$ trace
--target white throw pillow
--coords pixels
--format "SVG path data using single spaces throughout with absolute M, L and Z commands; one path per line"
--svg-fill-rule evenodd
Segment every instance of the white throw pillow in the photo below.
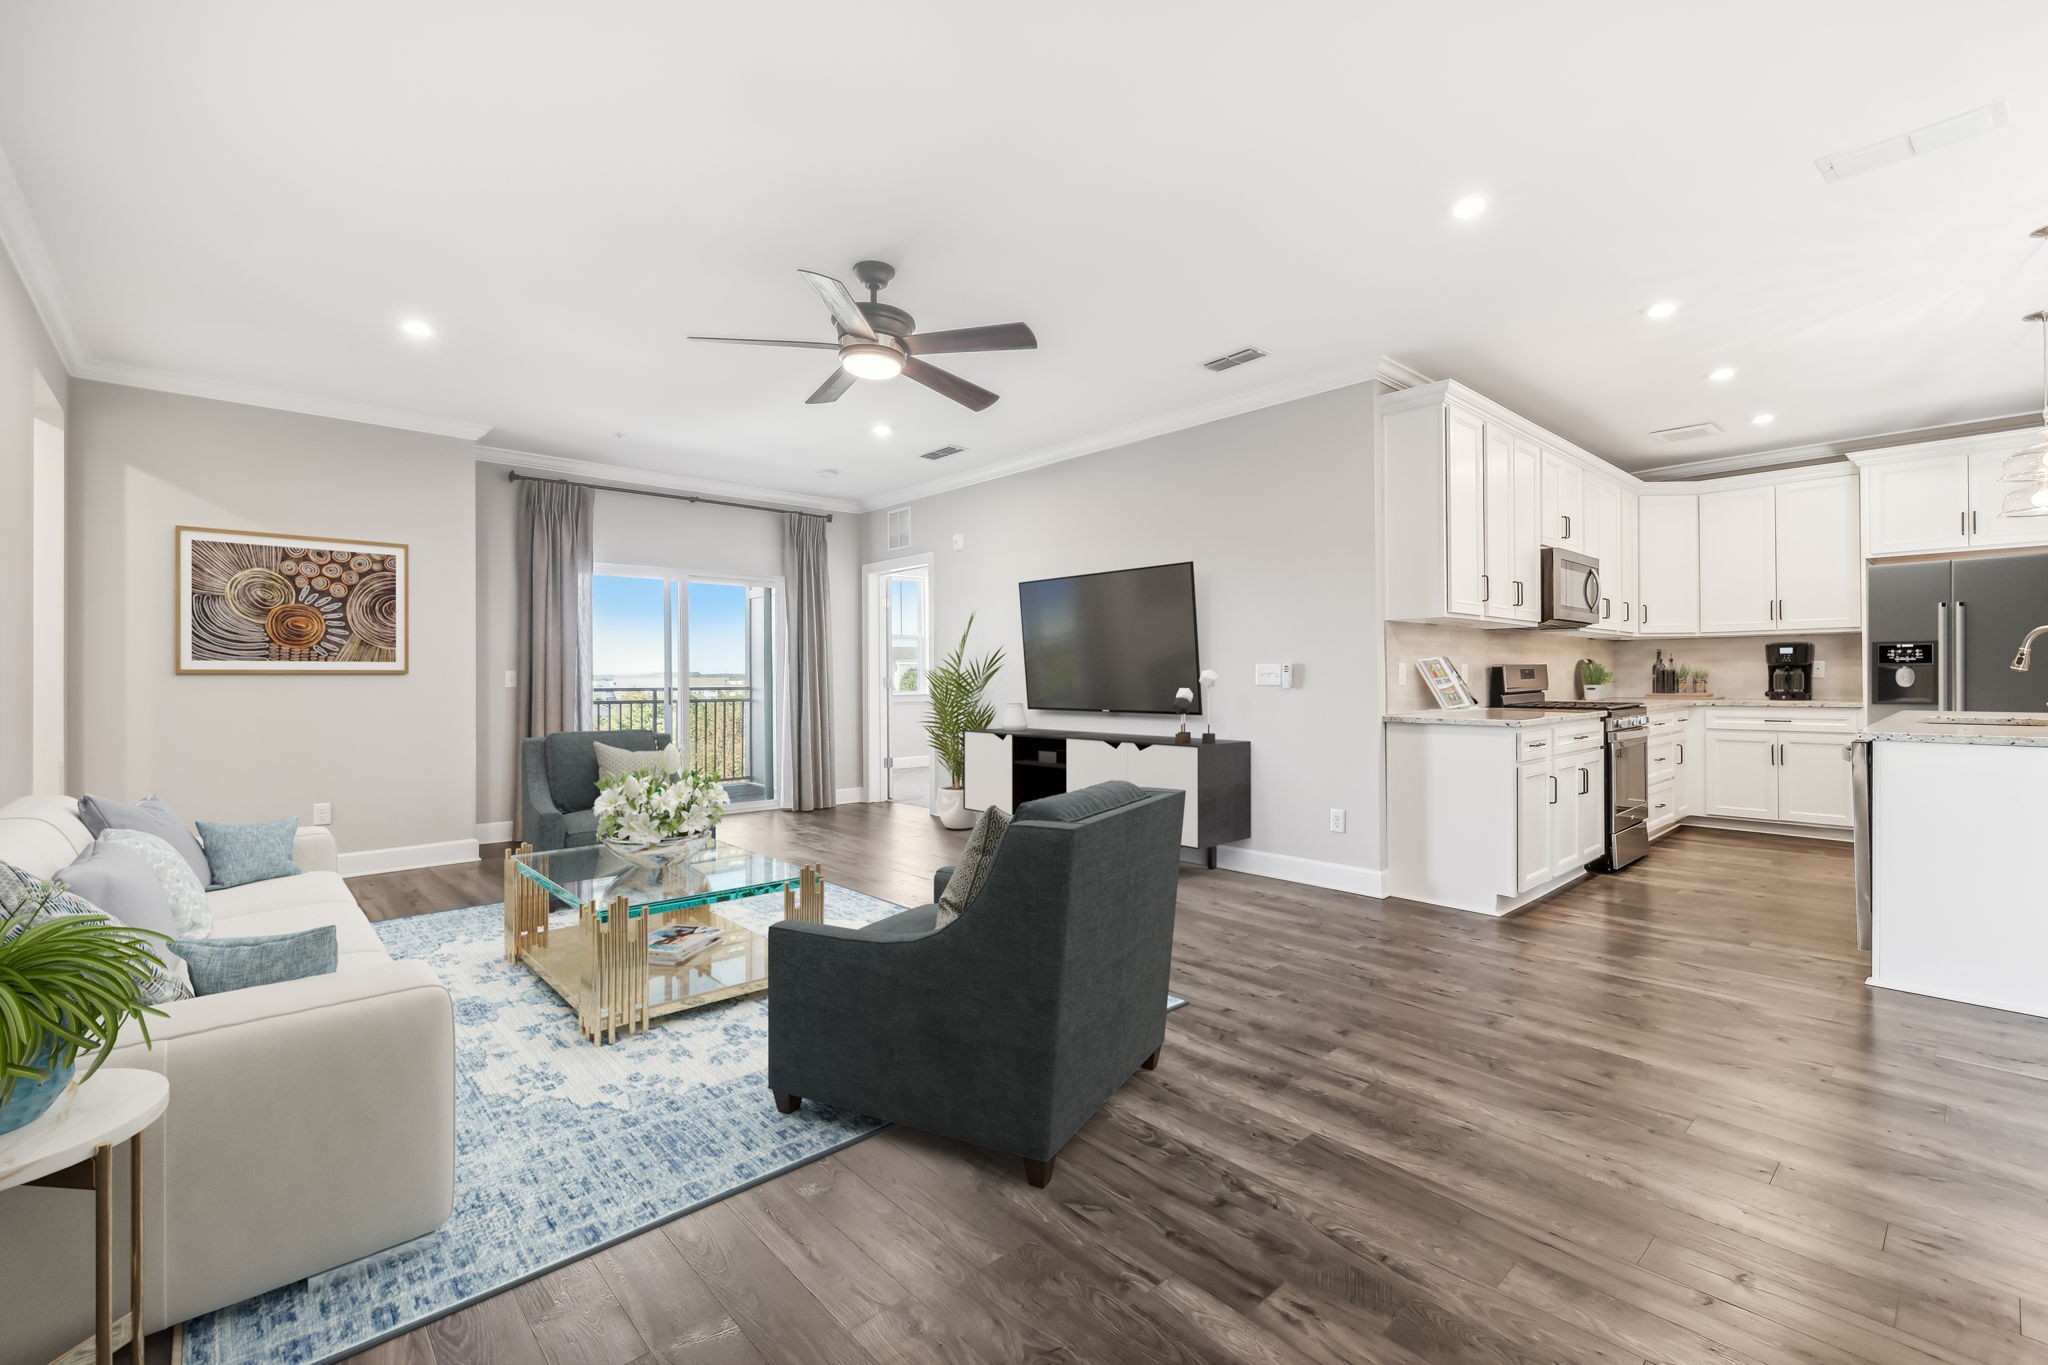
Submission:
M 102 841 L 133 849 L 148 863 L 169 901 L 178 939 L 205 939 L 211 935 L 213 917 L 204 886 L 183 856 L 164 839 L 144 831 L 109 828 L 97 837 Z
M 666 748 L 659 750 L 631 750 L 595 741 L 594 748 L 600 782 L 609 777 L 650 770 L 673 774 L 683 771 L 682 757 L 678 747 L 672 742 Z

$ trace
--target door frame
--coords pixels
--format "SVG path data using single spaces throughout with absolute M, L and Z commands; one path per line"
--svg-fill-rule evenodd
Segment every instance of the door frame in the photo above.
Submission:
M 928 552 L 863 564 L 862 650 L 863 654 L 862 709 L 864 798 L 872 803 L 890 799 L 887 768 L 889 712 L 892 694 L 881 686 L 886 664 L 886 633 L 881 626 L 886 606 L 881 587 L 886 578 L 906 570 L 922 568 L 925 572 L 926 595 L 927 649 L 931 647 L 930 623 L 936 620 L 934 554 Z M 927 785 L 927 809 L 935 798 L 937 779 L 935 771 Z

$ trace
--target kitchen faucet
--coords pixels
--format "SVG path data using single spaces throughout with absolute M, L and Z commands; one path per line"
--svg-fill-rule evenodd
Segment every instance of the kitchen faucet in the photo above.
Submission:
M 2048 625 L 2042 625 L 2035 628 L 2027 634 L 2015 655 L 2010 667 L 2013 671 L 2028 671 L 2030 664 L 2031 650 L 2035 640 L 2048 631 Z

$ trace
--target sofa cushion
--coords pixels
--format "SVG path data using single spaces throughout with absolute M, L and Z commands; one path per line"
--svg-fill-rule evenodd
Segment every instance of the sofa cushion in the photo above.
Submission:
M 986 883 L 1002 839 L 1011 822 L 1011 816 L 1001 806 L 990 806 L 981 813 L 952 873 L 938 896 L 936 921 L 937 927 L 945 927 L 959 918 L 967 909 Z
M 593 752 L 598 770 L 598 780 L 601 784 L 605 778 L 649 770 L 673 774 L 683 771 L 683 759 L 679 748 L 673 744 L 659 749 L 642 749 L 622 747 L 600 741 L 593 744 Z
M 570 846 L 590 845 L 596 842 L 597 818 L 593 810 L 567 812 L 563 817 L 566 840 Z
M 93 843 L 93 836 L 79 818 L 76 799 L 67 796 L 35 795 L 19 797 L 0 808 L 0 858 L 39 877 L 51 877 Z
M 184 941 L 174 945 L 187 957 L 197 995 L 207 996 L 335 973 L 338 964 L 337 939 L 333 926 L 320 926 L 299 931 L 261 937 Z
M 112 829 L 137 830 L 152 834 L 161 839 L 183 858 L 203 885 L 211 880 L 211 869 L 199 841 L 190 828 L 162 799 L 152 794 L 135 803 L 125 803 L 87 794 L 78 801 L 79 817 L 96 837 Z
M 242 915 L 217 926 L 217 936 L 242 938 L 274 936 L 329 926 L 336 931 L 337 952 L 353 956 L 374 953 L 387 960 L 389 955 L 365 916 L 352 902 L 328 901 L 302 904 Z
M 229 824 L 201 821 L 198 826 L 212 873 L 209 889 L 216 890 L 296 875 L 301 871 L 291 857 L 299 821 L 294 816 L 276 820 L 250 824 Z
M 99 837 L 111 843 L 134 850 L 147 862 L 168 898 L 179 938 L 197 939 L 209 936 L 212 926 L 212 915 L 201 880 L 171 845 L 154 834 L 132 828 L 110 828 Z
M 43 902 L 43 910 L 28 923 L 37 923 L 56 915 L 92 915 L 118 920 L 60 882 L 41 878 L 0 860 L 0 920 L 12 915 L 27 905 Z M 160 941 L 152 940 L 148 944 L 154 964 L 147 978 L 137 981 L 140 996 L 145 1004 L 160 1005 L 192 997 L 195 993 L 185 962 Z
M 343 878 L 331 871 L 301 873 L 294 877 L 276 879 L 207 893 L 206 900 L 214 916 L 216 927 L 227 933 L 225 923 L 249 914 L 289 909 L 300 906 L 338 903 L 353 907 L 356 903 Z
M 1015 820 L 1057 823 L 1072 823 L 1145 799 L 1147 791 L 1127 781 L 1111 780 L 1075 791 L 1023 803 L 1015 813 Z
M 588 811 L 594 804 L 597 794 L 598 765 L 593 748 L 601 736 L 604 742 L 621 749 L 645 751 L 660 747 L 656 733 L 647 730 L 560 732 L 546 736 L 544 750 L 549 792 L 558 810 L 565 812 Z
M 136 850 L 111 841 L 96 841 L 56 876 L 66 887 L 126 925 L 174 937 L 178 931 L 171 904 L 148 861 Z

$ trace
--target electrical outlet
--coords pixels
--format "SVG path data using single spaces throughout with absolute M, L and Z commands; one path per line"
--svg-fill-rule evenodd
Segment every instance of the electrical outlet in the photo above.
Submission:
M 508 689 L 515 689 L 518 685 L 518 675 L 516 670 L 508 669 L 504 675 L 504 686 Z
M 960 551 L 964 550 L 965 544 L 965 538 L 964 533 L 954 533 L 951 538 L 951 546 L 954 551 Z
M 331 803 L 325 802 L 316 802 L 313 806 L 313 824 L 317 826 L 326 826 L 331 825 L 333 817 Z
M 1329 827 L 1331 833 L 1346 833 L 1347 819 L 1347 811 L 1343 808 L 1332 808 L 1330 812 Z
M 1826 662 L 1821 660 L 1815 660 L 1812 666 L 1813 677 L 1817 680 L 1826 676 Z

